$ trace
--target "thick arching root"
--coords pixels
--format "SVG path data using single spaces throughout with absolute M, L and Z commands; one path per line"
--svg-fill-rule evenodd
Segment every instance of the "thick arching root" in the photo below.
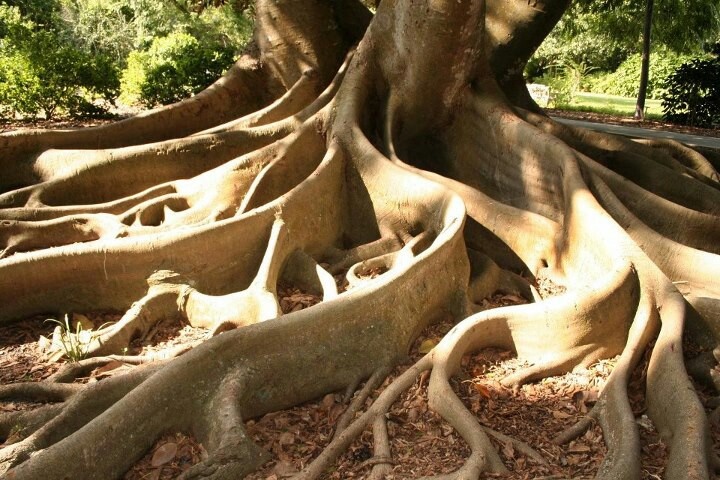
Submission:
M 69 435 L 67 422 L 83 410 L 82 424 L 95 417 L 81 435 L 95 436 L 95 441 L 114 441 L 136 435 L 139 421 L 145 443 L 129 442 L 110 458 L 98 459 L 93 474 L 114 478 L 126 468 L 168 427 L 192 431 L 207 446 L 210 456 L 208 460 L 186 474 L 188 479 L 207 475 L 211 478 L 224 478 L 225 472 L 238 475 L 254 465 L 248 458 L 258 459 L 257 450 L 243 433 L 241 420 L 294 403 L 298 388 L 287 389 L 302 377 L 302 395 L 309 399 L 327 390 L 337 390 L 397 361 L 423 323 L 417 324 L 418 318 L 428 320 L 440 310 L 447 308 L 446 301 L 462 291 L 467 272 L 461 235 L 463 208 L 459 201 L 452 199 L 439 210 L 433 230 L 439 232 L 422 250 L 414 251 L 417 242 L 398 252 L 398 258 L 413 256 L 415 261 L 396 261 L 385 274 L 365 284 L 315 307 L 290 314 L 285 318 L 257 324 L 219 335 L 164 367 L 148 367 L 131 374 L 141 383 L 122 381 L 123 375 L 97 385 L 126 385 L 126 390 L 103 397 L 115 406 L 104 404 L 99 409 L 89 409 L 84 403 L 99 395 L 89 387 L 72 396 L 59 418 L 4 451 L 9 457 L 26 459 L 32 451 L 44 448 L 44 453 L 25 461 L 12 470 L 16 478 L 32 478 L 39 471 L 82 476 L 85 467 L 68 465 L 68 448 L 78 444 Z M 337 361 L 326 363 L 326 372 L 307 372 L 286 349 L 285 338 L 316 345 L 318 350 L 310 355 L 332 355 Z M 395 303 L 395 309 L 384 314 L 382 323 L 376 323 L 377 311 L 366 308 L 369 300 Z M 337 339 L 337 331 L 346 331 L 349 324 L 355 332 L 352 348 Z M 265 372 L 284 370 L 289 374 L 268 384 Z M 281 240 L 284 225 L 276 221 L 270 239 Z M 129 419 L 125 410 L 131 405 L 147 405 L 138 411 Z M 196 381 L 177 382 L 178 375 L 183 376 L 195 371 Z M 175 398 L 169 410 L 153 398 Z M 297 276 L 308 261 L 294 259 Z M 430 273 L 439 269 L 449 274 L 430 280 Z M 276 257 L 271 256 L 265 264 L 271 273 Z M 275 338 L 275 342 L 259 344 L 256 338 Z M 368 363 L 355 361 L 358 355 L 372 360 Z M 113 432 L 113 440 L 106 433 L 110 425 Z M 174 392 L 164 390 L 172 384 Z M 117 464 L 122 457 L 124 468 Z M 404 300 L 396 301 L 401 292 Z M 146 415 L 155 419 L 145 422 Z M 125 419 L 118 423 L 117 415 Z
M 448 379 L 458 371 L 463 355 L 487 346 L 500 346 L 513 348 L 524 357 L 537 362 L 535 366 L 508 380 L 509 384 L 516 385 L 532 378 L 567 372 L 576 366 L 592 362 L 596 358 L 613 354 L 611 350 L 622 349 L 626 327 L 608 322 L 609 318 L 624 322 L 628 314 L 637 308 L 637 274 L 626 267 L 602 280 L 600 284 L 587 288 L 592 294 L 580 291 L 557 298 L 550 304 L 532 304 L 521 307 L 510 307 L 477 314 L 462 321 L 425 357 L 395 380 L 375 401 L 365 413 L 341 432 L 316 460 L 298 478 L 317 478 L 369 425 L 373 425 L 378 458 L 385 456 L 385 442 L 382 424 L 391 405 L 415 380 L 423 371 L 431 370 L 428 394 L 430 407 L 437 412 L 455 428 L 471 448 L 472 453 L 460 470 L 444 478 L 477 478 L 481 472 L 508 472 L 487 438 L 487 432 L 464 406 L 452 389 Z M 569 337 L 563 340 L 564 347 L 560 348 L 544 339 L 543 334 L 556 335 L 558 331 L 591 332 L 584 337 Z M 592 328 L 599 323 L 604 325 L 602 329 Z
M 499 54 L 508 51 L 494 20 L 529 37 L 549 29 L 538 8 L 509 19 L 492 1 L 485 7 L 475 0 L 380 4 L 374 21 L 358 2 L 281 1 L 258 2 L 258 65 L 246 58 L 217 85 L 195 99 L 103 130 L 68 133 L 29 132 L 0 136 L 1 164 L 10 173 L 0 179 L 0 318 L 3 325 L 29 315 L 111 309 L 126 312 L 118 322 L 91 333 L 90 358 L 66 365 L 43 383 L 0 386 L 0 398 L 49 402 L 37 409 L 0 415 L 1 473 L 15 479 L 120 478 L 166 431 L 189 432 L 207 448 L 208 458 L 185 473 L 183 479 L 236 479 L 256 470 L 268 456 L 245 433 L 244 421 L 334 392 L 360 390 L 339 421 L 332 441 L 296 478 L 317 479 L 369 428 L 374 436 L 371 479 L 389 476 L 394 462 L 386 416 L 394 402 L 420 378 L 428 380 L 428 405 L 457 431 L 471 452 L 457 471 L 430 478 L 463 479 L 508 472 L 490 437 L 515 444 L 538 462 L 544 459 L 532 447 L 479 423 L 452 388 L 464 357 L 487 346 L 510 349 L 531 365 L 503 380 L 510 387 L 565 373 L 604 358 L 620 356 L 592 411 L 555 440 L 569 442 L 595 422 L 602 427 L 608 452 L 596 476 L 603 479 L 640 478 L 640 434 L 628 398 L 628 381 L 644 352 L 650 351 L 646 385 L 647 412 L 669 450 L 665 474 L 671 479 L 708 478 L 716 463 L 708 437 L 708 421 L 685 371 L 682 340 L 690 322 L 712 351 L 720 330 L 720 243 L 720 194 L 717 156 L 700 154 L 673 142 L 642 143 L 565 127 L 543 115 L 509 105 L 510 87 Z M 169 316 L 209 330 L 206 341 L 158 356 L 122 356 L 124 348 Z M 434 348 L 372 399 L 374 392 L 428 324 L 448 314 L 457 323 Z M 156 118 L 178 118 L 225 97 L 232 83 L 238 96 L 255 81 L 264 83 L 263 97 L 229 102 L 215 117 L 198 111 L 198 122 L 178 132 L 172 120 L 133 140 L 132 132 Z M 278 285 L 293 285 L 323 300 L 309 308 L 283 313 Z M 135 368 L 87 386 L 72 382 L 94 368 L 119 360 Z M 482 300 L 499 293 L 523 297 L 528 303 L 481 312 Z M 540 295 L 542 280 L 559 286 L 555 296 Z M 564 6 L 552 1 L 545 6 L 556 17 Z
M 183 137 L 218 124 L 254 111 L 269 102 L 263 97 L 250 93 L 254 91 L 267 91 L 260 87 L 270 80 L 259 62 L 249 56 L 242 56 L 224 77 L 198 95 L 179 103 L 160 108 L 114 123 L 92 128 L 58 132 L 57 131 L 29 130 L 0 134 L 0 147 L 3 153 L 0 160 L 3 170 L 13 173 L 4 177 L 0 190 L 23 185 L 23 163 L 29 158 L 47 149 L 79 148 L 83 149 L 120 147 Z M 230 100 L 245 98 L 244 103 Z

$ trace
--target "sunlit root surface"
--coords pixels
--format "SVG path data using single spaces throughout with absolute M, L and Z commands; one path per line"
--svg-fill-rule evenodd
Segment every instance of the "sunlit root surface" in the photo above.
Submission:
M 0 411 L 0 473 L 12 479 L 133 478 L 137 461 L 170 468 L 181 479 L 281 478 L 341 478 L 349 457 L 363 478 L 489 479 L 528 467 L 527 474 L 633 479 L 661 473 L 669 479 L 710 478 L 718 464 L 712 446 L 708 416 L 688 373 L 712 390 L 719 383 L 713 351 L 720 313 L 720 190 L 717 161 L 678 144 L 647 144 L 558 125 L 531 102 L 517 72 L 568 5 L 560 0 L 508 9 L 501 1 L 382 2 L 374 17 L 360 3 L 283 0 L 257 2 L 256 49 L 242 57 L 223 79 L 194 98 L 111 125 L 72 131 L 20 131 L 0 135 L 0 321 L 5 330 L 32 317 L 43 325 L 43 359 L 69 357 L 45 374 L 3 377 L 0 400 L 26 406 Z M 570 393 L 574 408 L 552 410 L 545 437 L 524 437 L 510 423 L 492 420 L 493 408 L 529 398 L 544 380 L 592 371 L 601 367 L 602 382 Z M 317 401 L 326 421 L 320 447 L 297 451 L 291 428 L 267 424 L 276 412 Z M 434 469 L 404 468 L 407 423 L 420 423 L 431 440 L 442 438 L 451 461 Z M 483 354 L 516 362 L 497 371 L 480 366 Z M 67 314 L 69 329 L 42 323 L 49 315 L 61 322 Z M 594 454 L 585 464 L 572 458 L 587 448 Z M 660 452 L 661 466 L 647 460 L 649 450 Z M 418 453 L 426 440 L 415 438 Z

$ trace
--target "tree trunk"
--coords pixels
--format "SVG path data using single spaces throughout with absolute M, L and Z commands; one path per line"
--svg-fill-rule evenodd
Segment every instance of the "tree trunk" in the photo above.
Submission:
M 98 331 L 89 351 L 98 356 L 117 353 L 163 318 L 178 316 L 217 335 L 172 361 L 151 364 L 89 386 L 66 386 L 78 366 L 35 386 L 0 386 L 0 398 L 52 398 L 55 404 L 25 415 L 0 415 L 0 436 L 19 426 L 26 438 L 0 449 L 0 468 L 11 479 L 118 478 L 166 431 L 192 431 L 210 455 L 182 478 L 243 478 L 266 458 L 244 431 L 242 421 L 368 381 L 371 386 L 403 358 L 419 332 L 441 316 L 452 316 L 458 323 L 429 354 L 387 387 L 383 394 L 332 441 L 298 478 L 317 478 L 370 424 L 382 426 L 392 402 L 423 372 L 430 371 L 429 404 L 457 430 L 472 451 L 463 468 L 443 478 L 479 478 L 482 472 L 507 472 L 481 425 L 460 401 L 449 383 L 465 354 L 491 346 L 510 348 L 532 365 L 504 382 L 515 386 L 620 355 L 610 378 L 590 416 L 601 425 L 609 452 L 597 474 L 600 479 L 640 478 L 640 434 L 627 395 L 628 378 L 648 347 L 652 351 L 646 380 L 647 410 L 668 448 L 667 478 L 708 478 L 716 463 L 709 444 L 708 421 L 685 370 L 682 338 L 688 322 L 709 338 L 719 331 L 720 193 L 716 163 L 680 144 L 634 141 L 559 125 L 533 104 L 518 77 L 525 62 L 569 5 L 566 0 L 539 3 L 470 0 L 382 1 L 374 17 L 355 0 L 259 0 L 254 50 L 212 88 L 192 99 L 110 126 L 67 132 L 26 131 L 0 135 L 0 246 L 0 322 L 7 323 L 38 313 L 119 309 L 126 312 L 118 323 Z M 277 300 L 278 280 L 324 296 L 322 304 L 282 316 Z M 529 304 L 476 313 L 482 299 L 497 292 L 527 296 Z M 566 288 L 564 294 L 543 301 L 534 294 L 530 279 L 544 277 Z M 343 273 L 354 288 L 339 292 L 332 276 Z M 591 420 L 568 428 L 565 441 L 581 435 Z
M 642 120 L 645 115 L 645 103 L 649 78 L 650 53 L 653 10 L 653 6 L 654 0 L 646 0 L 646 10 L 643 29 L 643 39 L 642 58 L 640 79 L 639 88 L 634 118 Z

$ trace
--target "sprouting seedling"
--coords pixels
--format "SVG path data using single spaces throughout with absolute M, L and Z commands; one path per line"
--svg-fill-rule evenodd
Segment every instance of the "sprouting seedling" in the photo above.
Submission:
M 55 319 L 48 319 L 45 321 L 57 324 L 58 326 L 54 335 L 54 339 L 58 342 L 65 356 L 72 362 L 77 362 L 87 357 L 92 343 L 97 336 L 92 330 L 84 327 L 81 321 L 76 322 L 74 329 L 71 325 L 69 314 L 64 314 L 63 321 Z M 104 328 L 110 323 L 106 323 L 101 326 L 99 330 Z

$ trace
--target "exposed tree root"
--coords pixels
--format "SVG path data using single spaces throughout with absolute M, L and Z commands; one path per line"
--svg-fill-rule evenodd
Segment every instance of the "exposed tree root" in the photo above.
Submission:
M 387 368 L 381 368 L 375 372 L 367 381 L 361 390 L 354 397 L 352 402 L 338 420 L 335 429 L 335 438 L 344 431 L 354 418 L 358 412 L 360 412 L 366 401 L 374 390 L 379 387 L 389 372 Z M 382 449 L 385 451 L 389 449 L 386 438 L 387 437 L 386 424 L 378 425 L 373 429 L 377 428 L 381 437 L 378 440 Z
M 48 377 L 46 381 L 52 383 L 70 383 L 88 374 L 94 370 L 105 366 L 114 362 L 118 362 L 128 365 L 142 365 L 148 363 L 165 361 L 185 353 L 191 349 L 192 345 L 183 344 L 168 351 L 162 351 L 155 354 L 143 355 L 113 355 L 105 357 L 93 357 L 75 362 L 66 363 L 54 374 Z
M 9 399 L 18 398 L 29 401 L 40 402 L 60 402 L 66 400 L 76 393 L 82 386 L 73 384 L 43 383 L 18 383 L 0 387 L 0 399 Z
M 258 61 L 248 56 L 242 56 L 226 75 L 212 86 L 190 99 L 135 116 L 119 122 L 92 128 L 71 131 L 27 130 L 0 135 L 0 147 L 3 153 L 1 165 L 4 171 L 15 173 L 13 166 L 21 164 L 23 160 L 47 149 L 68 148 L 110 148 L 147 143 L 174 138 L 180 138 L 223 122 L 254 111 L 261 107 L 266 100 L 253 92 L 266 92 L 265 86 L 269 78 Z M 10 176 L 4 176 L 3 189 L 18 185 Z M 235 99 L 244 99 L 241 103 Z
M 511 443 L 516 448 L 524 454 L 538 463 L 542 464 L 546 464 L 547 460 L 537 451 L 528 445 L 528 444 L 517 439 L 513 438 L 487 427 L 483 427 L 483 430 L 489 435 L 504 443 Z
M 511 16 L 494 1 L 382 2 L 374 19 L 357 1 L 258 1 L 255 61 L 246 56 L 222 81 L 194 99 L 109 127 L 68 133 L 28 132 L 1 136 L 0 232 L 0 323 L 40 313 L 117 309 L 125 312 L 119 322 L 91 333 L 90 359 L 67 365 L 43 383 L 0 386 L 0 397 L 52 402 L 33 410 L 0 415 L 0 472 L 13 479 L 119 478 L 167 431 L 191 432 L 207 449 L 209 458 L 185 472 L 182 479 L 237 479 L 256 470 L 268 456 L 244 431 L 243 421 L 337 391 L 356 392 L 327 447 L 295 478 L 318 479 L 368 427 L 373 434 L 372 480 L 390 475 L 394 462 L 386 416 L 394 402 L 420 378 L 428 379 L 428 405 L 457 431 L 471 452 L 459 470 L 430 479 L 464 479 L 508 471 L 488 437 L 512 444 L 536 462 L 545 460 L 532 446 L 481 425 L 451 387 L 464 355 L 492 346 L 511 349 L 531 365 L 502 380 L 512 388 L 619 354 L 619 360 L 592 411 L 555 440 L 568 443 L 595 422 L 602 428 L 608 452 L 596 476 L 603 479 L 640 477 L 640 436 L 628 398 L 628 378 L 653 340 L 646 385 L 647 411 L 669 449 L 667 478 L 708 478 L 717 464 L 708 436 L 708 420 L 687 377 L 681 342 L 689 320 L 710 345 L 720 333 L 720 243 L 720 194 L 717 159 L 675 143 L 634 141 L 562 126 L 538 112 L 512 106 L 508 100 L 533 108 L 512 78 L 568 4 L 548 1 L 543 10 L 519 5 Z M 167 358 L 115 355 L 170 316 L 208 329 L 210 338 L 196 346 L 170 352 Z M 372 394 L 430 321 L 451 315 L 458 324 L 422 359 L 388 385 L 368 407 Z M 279 281 L 323 297 L 321 304 L 282 315 L 277 292 Z M 138 366 L 92 384 L 70 383 L 113 360 Z M 478 303 L 497 293 L 521 296 L 529 303 L 479 312 Z M 543 299 L 532 284 L 543 278 L 563 287 L 563 292 Z M 708 355 L 697 370 L 708 372 L 716 359 Z M 512 50 L 518 65 L 503 58 Z

